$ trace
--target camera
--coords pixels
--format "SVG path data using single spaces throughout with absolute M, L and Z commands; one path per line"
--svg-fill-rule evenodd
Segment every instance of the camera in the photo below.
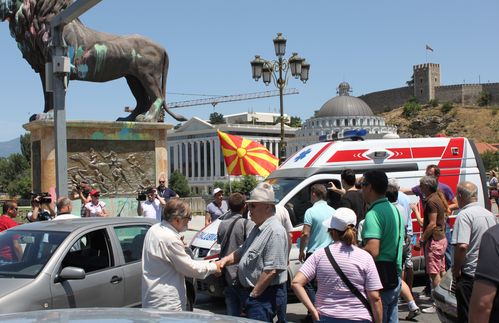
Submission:
M 143 191 L 139 191 L 136 199 L 138 200 L 136 201 L 143 201 L 147 200 L 147 190 L 141 190 Z
M 47 192 L 37 193 L 32 192 L 31 194 L 32 196 L 32 200 L 36 200 L 38 203 L 43 204 L 49 204 L 53 201 L 52 200 L 50 193 Z

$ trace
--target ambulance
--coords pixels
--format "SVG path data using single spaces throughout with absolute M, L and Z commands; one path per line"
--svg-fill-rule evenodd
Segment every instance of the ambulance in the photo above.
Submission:
M 307 146 L 293 154 L 276 170 L 264 180 L 274 187 L 277 202 L 288 210 L 294 226 L 293 235 L 293 247 L 290 254 L 290 264 L 287 271 L 291 279 L 302 264 L 298 261 L 299 250 L 298 246 L 305 212 L 312 205 L 310 201 L 310 187 L 315 184 L 326 184 L 334 180 L 340 180 L 341 171 L 350 167 L 359 177 L 367 170 L 380 170 L 386 172 L 388 178 L 397 178 L 401 188 L 411 188 L 419 184 L 420 177 L 424 177 L 427 165 L 436 164 L 441 170 L 439 181 L 448 185 L 455 194 L 458 182 L 467 181 L 475 183 L 478 188 L 478 203 L 490 210 L 491 206 L 487 194 L 486 174 L 479 154 L 473 142 L 466 138 L 454 138 L 439 137 L 433 138 L 382 139 L 359 141 L 331 141 L 321 142 Z M 190 244 L 196 259 L 217 259 L 220 248 L 216 241 L 219 219 L 198 232 Z M 197 283 L 197 288 L 215 296 L 222 296 L 221 285 L 211 278 Z M 423 269 L 422 252 L 413 252 L 414 270 Z M 413 217 L 414 244 L 421 235 L 421 228 Z M 418 203 L 418 197 L 409 195 L 411 202 Z

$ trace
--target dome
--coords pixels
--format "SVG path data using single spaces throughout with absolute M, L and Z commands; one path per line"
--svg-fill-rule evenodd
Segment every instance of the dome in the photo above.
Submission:
M 350 85 L 346 82 L 342 82 L 338 87 L 338 91 L 339 95 L 327 101 L 321 108 L 316 116 L 317 117 L 331 117 L 354 116 L 374 116 L 374 114 L 369 106 L 362 100 L 358 98 L 349 95 L 350 89 Z

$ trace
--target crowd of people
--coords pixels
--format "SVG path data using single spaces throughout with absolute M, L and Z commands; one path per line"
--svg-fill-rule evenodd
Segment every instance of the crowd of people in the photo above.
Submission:
M 222 276 L 227 314 L 271 322 L 286 322 L 287 292 L 288 283 L 307 309 L 309 321 L 332 322 L 398 322 L 399 297 L 407 302 L 409 313 L 406 319 L 412 319 L 422 312 L 435 313 L 435 305 L 420 310 L 415 300 L 430 297 L 449 267 L 456 285 L 455 291 L 459 322 L 493 322 L 499 320 L 499 302 L 497 297 L 499 254 L 499 228 L 495 215 L 478 203 L 478 187 L 470 182 L 459 182 L 455 195 L 449 187 L 439 181 L 440 169 L 435 165 L 430 165 L 418 185 L 411 188 L 401 188 L 397 180 L 376 169 L 357 175 L 350 168 L 341 172 L 341 183 L 314 184 L 310 188 L 310 201 L 312 205 L 305 213 L 299 248 L 299 260 L 304 263 L 289 283 L 288 270 L 292 227 L 288 211 L 276 203 L 273 187 L 266 182 L 258 184 L 249 197 L 237 192 L 224 199 L 222 189 L 213 189 L 213 200 L 206 208 L 205 225 L 222 216 L 216 239 L 220 246 L 220 258 L 211 262 L 196 261 L 188 254 L 182 235 L 192 217 L 191 206 L 165 185 L 164 177 L 160 178 L 158 188 L 147 188 L 145 200 L 138 200 L 137 215 L 158 220 L 147 232 L 144 242 L 142 261 L 142 307 L 173 311 L 187 310 L 185 276 L 204 280 L 208 275 Z M 32 200 L 32 210 L 27 216 L 28 221 L 57 220 L 84 217 L 108 217 L 105 203 L 100 200 L 100 192 L 83 181 L 77 191 L 83 205 L 78 216 L 72 214 L 72 201 L 64 196 L 54 202 L 36 195 Z M 413 273 L 412 248 L 423 251 L 428 282 L 428 295 L 421 294 L 415 299 L 412 290 Z M 0 231 L 16 226 L 17 204 L 11 200 L 3 204 L 3 213 L 0 217 Z M 419 239 L 413 239 L 412 212 L 423 230 Z M 489 185 L 489 197 L 493 199 L 493 190 L 497 190 L 497 176 L 493 172 Z M 330 191 L 337 195 L 334 206 L 328 205 L 327 198 Z M 420 197 L 419 205 L 408 202 L 410 193 Z M 8 257 L 17 257 L 14 253 L 7 255 L 0 252 L 0 261 L 8 261 Z M 456 214 L 452 235 L 448 216 Z

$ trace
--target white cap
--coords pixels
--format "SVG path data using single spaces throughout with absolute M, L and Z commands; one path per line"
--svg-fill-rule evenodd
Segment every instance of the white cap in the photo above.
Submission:
M 267 183 L 263 182 L 258 184 L 255 188 L 250 194 L 250 198 L 245 202 L 250 203 L 264 203 L 275 204 L 275 202 L 276 204 L 274 191 L 272 185 L 271 185 Z
M 328 220 L 323 221 L 323 225 L 329 229 L 334 229 L 340 231 L 345 231 L 349 225 L 356 226 L 356 215 L 354 211 L 348 208 L 341 207 L 335 210 L 331 218 L 327 219 Z
M 213 197 L 214 196 L 218 193 L 222 191 L 222 189 L 217 187 L 217 188 L 214 189 L 212 193 Z

